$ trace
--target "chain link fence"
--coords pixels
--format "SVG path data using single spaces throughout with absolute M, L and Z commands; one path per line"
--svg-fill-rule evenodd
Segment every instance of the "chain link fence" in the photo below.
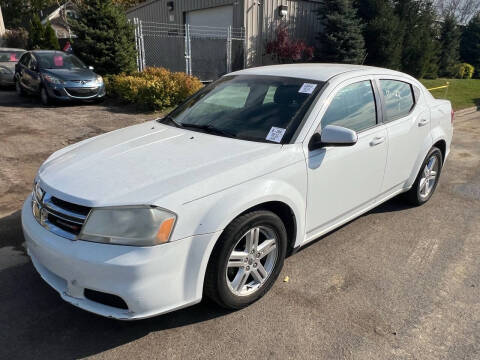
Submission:
M 246 37 L 244 28 L 199 26 L 185 25 L 144 21 L 134 18 L 135 35 L 137 52 L 137 64 L 139 72 L 150 66 L 164 67 L 172 71 L 182 71 L 195 76 L 206 82 L 212 81 L 226 73 L 245 68 L 246 58 Z

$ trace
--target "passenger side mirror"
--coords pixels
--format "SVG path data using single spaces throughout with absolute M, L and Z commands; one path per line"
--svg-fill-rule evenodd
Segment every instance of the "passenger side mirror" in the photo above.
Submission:
M 358 141 L 358 137 L 356 132 L 350 129 L 344 127 L 333 125 L 327 125 L 324 129 L 315 133 L 312 137 L 309 143 L 309 150 L 314 150 L 322 147 L 329 146 L 350 146 L 354 145 Z

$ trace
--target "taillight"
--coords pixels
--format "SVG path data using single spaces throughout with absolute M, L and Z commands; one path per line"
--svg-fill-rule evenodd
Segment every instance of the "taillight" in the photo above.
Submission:
M 455 113 L 453 109 L 451 111 L 451 123 L 453 124 L 455 117 Z

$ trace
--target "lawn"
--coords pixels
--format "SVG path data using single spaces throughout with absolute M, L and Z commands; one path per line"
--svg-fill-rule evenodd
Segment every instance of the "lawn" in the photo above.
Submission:
M 447 99 L 451 101 L 454 109 L 459 110 L 476 106 L 480 109 L 480 79 L 449 79 L 439 78 L 441 79 L 431 80 L 423 79 L 421 81 L 428 89 L 444 85 L 448 82 L 450 83 L 448 90 L 444 89 L 430 91 L 435 98 L 443 99 Z

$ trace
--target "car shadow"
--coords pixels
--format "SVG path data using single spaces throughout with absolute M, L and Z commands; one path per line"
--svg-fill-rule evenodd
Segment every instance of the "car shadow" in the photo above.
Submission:
M 123 322 L 98 316 L 79 309 L 61 300 L 58 294 L 43 281 L 34 269 L 25 251 L 21 225 L 20 210 L 0 219 L 0 307 L 0 316 L 0 359 L 16 358 L 62 359 L 69 358 L 81 358 L 97 354 L 143 337 L 151 333 L 207 321 L 231 313 L 214 305 L 204 302 L 188 308 L 141 321 Z
M 31 94 L 26 94 L 22 96 L 17 95 L 14 88 L 8 87 L 0 87 L 0 107 L 33 108 L 43 108 L 47 109 L 64 108 L 72 108 L 82 106 L 96 106 L 114 114 L 141 115 L 147 115 L 153 118 L 157 115 L 157 113 L 146 110 L 134 104 L 124 104 L 112 98 L 106 98 L 102 103 L 77 101 L 65 102 L 58 101 L 48 106 L 42 105 L 39 97 Z

